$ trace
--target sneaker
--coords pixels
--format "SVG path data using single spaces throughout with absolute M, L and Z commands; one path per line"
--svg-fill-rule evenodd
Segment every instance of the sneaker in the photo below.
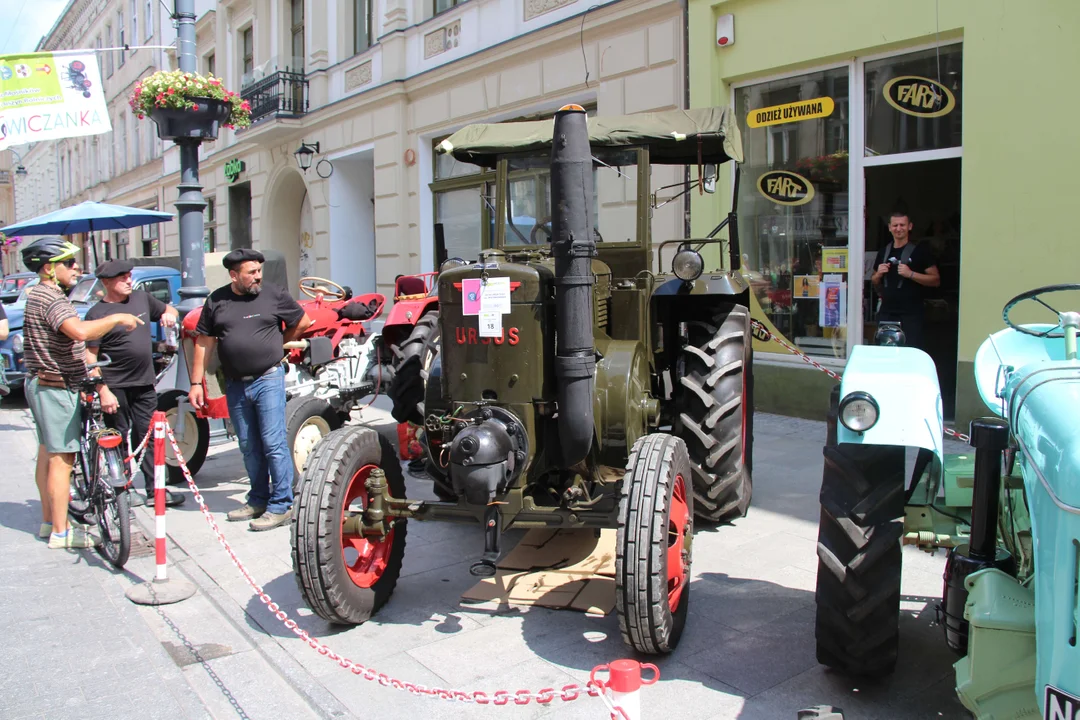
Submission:
M 42 522 L 40 526 L 38 534 L 38 537 L 42 539 L 47 539 L 51 537 L 53 527 L 52 523 L 46 523 Z
M 258 518 L 252 521 L 249 525 L 250 530 L 255 531 L 262 531 L 269 530 L 287 523 L 291 520 L 292 514 L 291 507 L 282 513 L 273 513 L 267 512 L 263 514 Z
M 63 537 L 56 533 L 51 533 L 48 547 L 51 549 L 81 549 L 92 548 L 100 544 L 101 540 L 80 527 L 70 526 Z
M 133 508 L 143 506 L 148 506 L 152 508 L 155 506 L 154 489 L 149 489 L 144 496 L 132 490 L 129 496 L 129 506 Z M 173 507 L 178 506 L 184 503 L 186 498 L 182 495 L 165 489 L 165 503 L 166 507 Z
M 242 507 L 232 511 L 227 514 L 227 520 L 231 522 L 251 520 L 261 517 L 265 512 L 265 507 L 255 507 L 245 503 Z

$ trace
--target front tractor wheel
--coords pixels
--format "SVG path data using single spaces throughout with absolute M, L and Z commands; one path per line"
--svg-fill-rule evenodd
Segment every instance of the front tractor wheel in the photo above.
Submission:
M 841 444 L 825 446 L 818 548 L 816 636 L 818 662 L 854 675 L 881 676 L 893 671 L 898 653 L 901 586 L 901 543 L 904 509 L 904 447 Z
M 326 400 L 312 396 L 298 396 L 286 402 L 285 412 L 287 439 L 294 465 L 294 493 L 298 486 L 309 457 L 320 441 L 331 432 L 341 427 L 342 423 L 341 417 Z
M 677 646 L 685 624 L 688 607 L 692 547 L 694 498 L 690 487 L 691 467 L 684 443 L 674 436 L 657 432 L 639 439 L 632 449 L 621 488 L 616 545 L 616 610 L 623 639 L 635 651 L 650 654 L 670 653 Z
M 176 441 L 189 471 L 193 477 L 198 473 L 207 456 L 210 443 L 210 432 L 208 420 L 197 416 L 194 412 L 190 411 L 179 414 L 179 401 L 187 395 L 183 392 L 173 391 L 160 396 L 158 400 L 158 410 L 165 412 L 167 424 L 175 431 L 183 422 L 183 439 Z M 171 443 L 166 441 L 165 445 L 167 480 L 167 485 L 185 485 L 186 481 Z M 153 453 L 153 446 L 150 442 L 146 452 Z
M 710 321 L 690 321 L 686 323 L 688 339 L 677 360 L 674 398 L 678 414 L 673 421 L 673 433 L 685 441 L 692 465 L 695 511 L 701 520 L 717 523 L 745 516 L 751 502 L 752 488 L 751 468 L 753 407 L 750 314 L 746 306 L 730 305 Z
M 380 467 L 385 473 L 390 493 L 396 497 L 405 497 L 404 479 L 392 444 L 369 427 L 348 426 L 329 433 L 311 454 L 294 501 L 294 520 L 292 528 L 292 560 L 297 583 L 304 600 L 315 613 L 331 623 L 356 625 L 367 621 L 390 598 L 400 574 L 406 540 L 407 520 L 398 519 L 384 538 L 368 537 L 343 533 L 343 521 L 366 508 L 369 499 L 365 483 L 372 470 Z

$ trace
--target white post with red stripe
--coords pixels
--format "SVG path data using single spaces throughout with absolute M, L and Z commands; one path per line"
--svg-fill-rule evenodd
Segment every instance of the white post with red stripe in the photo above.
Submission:
M 606 693 L 610 693 L 610 699 L 604 696 L 605 702 L 608 702 L 612 720 L 642 720 L 640 690 L 643 685 L 651 685 L 657 682 L 660 676 L 660 671 L 654 664 L 642 663 L 629 659 L 619 659 L 605 665 L 600 665 L 593 669 L 590 675 L 590 682 L 600 685 Z M 607 670 L 609 677 L 606 682 L 596 678 L 596 673 Z M 651 678 L 646 680 L 642 676 L 642 669 L 651 670 L 653 674 Z
M 191 597 L 195 592 L 195 584 L 183 579 L 169 579 L 167 575 L 166 546 L 166 479 L 167 475 L 166 456 L 167 416 L 161 411 L 156 411 L 151 420 L 153 442 L 154 472 L 155 548 L 156 570 L 155 579 L 151 582 L 144 582 L 129 589 L 126 595 L 133 603 L 144 605 L 160 605 L 176 603 Z
M 166 526 L 165 509 L 166 469 L 165 459 L 166 419 L 163 412 L 156 411 L 153 418 L 154 481 L 155 529 L 155 552 L 157 569 L 156 576 L 156 581 L 167 581 L 166 558 Z

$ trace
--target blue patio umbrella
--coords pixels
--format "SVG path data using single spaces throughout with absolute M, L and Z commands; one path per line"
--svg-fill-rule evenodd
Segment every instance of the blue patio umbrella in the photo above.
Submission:
M 92 201 L 85 202 L 68 207 L 21 222 L 0 229 L 0 233 L 10 236 L 19 235 L 33 236 L 38 235 L 66 235 L 107 230 L 126 229 L 173 220 L 174 215 L 168 213 L 145 209 L 114 205 Z M 94 253 L 94 260 L 97 265 L 97 253 L 96 242 L 92 242 Z

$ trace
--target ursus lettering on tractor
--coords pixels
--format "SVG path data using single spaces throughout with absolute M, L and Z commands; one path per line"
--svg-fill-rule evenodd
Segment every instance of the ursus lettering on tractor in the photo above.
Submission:
M 324 278 L 308 277 L 300 279 L 301 304 L 313 323 L 302 336 L 281 350 L 286 363 L 286 427 L 298 479 L 310 450 L 329 432 L 340 427 L 364 398 L 385 390 L 393 376 L 393 353 L 385 338 L 407 338 L 414 324 L 406 312 L 392 312 L 379 335 L 367 327 L 382 314 L 386 298 L 377 292 L 353 296 L 352 291 Z M 189 470 L 196 474 L 205 460 L 210 442 L 210 420 L 222 420 L 230 428 L 224 381 L 215 352 L 211 354 L 203 383 L 208 407 L 196 411 L 187 400 L 196 328 L 201 312 L 200 307 L 187 314 L 181 324 L 180 346 L 173 369 L 159 383 L 159 409 L 165 411 Z M 287 277 L 282 254 L 268 249 L 263 269 L 264 281 L 286 286 Z M 214 288 L 230 282 L 220 262 L 225 253 L 214 253 L 207 256 L 207 283 Z M 400 277 L 396 287 L 399 297 L 420 288 L 427 293 L 433 284 L 432 274 Z M 182 483 L 182 474 L 170 446 L 166 457 L 171 483 Z
M 943 454 L 941 397 L 934 363 L 922 350 L 903 346 L 902 328 L 882 328 L 885 345 L 856 347 L 833 397 L 822 482 L 816 632 L 818 661 L 851 674 L 882 675 L 892 671 L 898 654 L 902 544 L 948 549 L 942 604 L 938 608 L 947 644 L 962 657 L 954 664 L 958 698 L 980 720 L 1073 720 L 1080 715 L 1080 593 L 1080 426 L 1075 419 L 1080 402 L 1080 373 L 1076 341 L 1080 312 L 1056 310 L 1063 292 L 1072 293 L 1064 301 L 1080 308 L 1080 284 L 1042 287 L 1011 299 L 1002 313 L 1007 328 L 990 335 L 976 353 L 974 372 L 979 394 L 993 416 L 971 422 L 970 439 L 975 458 Z M 1012 309 L 1028 300 L 1057 316 L 1054 324 L 1017 324 Z M 918 449 L 910 477 L 905 470 L 905 450 Z
M 651 166 L 660 164 L 710 167 L 743 157 L 731 110 L 718 108 L 588 119 L 579 106 L 567 106 L 548 121 L 467 126 L 442 143 L 440 151 L 496 171 L 495 247 L 481 252 L 478 261 L 447 260 L 438 277 L 438 359 L 427 380 L 423 417 L 430 459 L 439 472 L 440 501 L 410 500 L 392 444 L 370 428 L 351 426 L 331 433 L 311 453 L 294 505 L 293 564 L 303 598 L 317 614 L 333 623 L 362 624 L 389 599 L 400 573 L 409 520 L 455 520 L 478 524 L 485 554 L 470 570 L 480 576 L 494 575 L 503 531 L 513 528 L 617 528 L 616 608 L 625 642 L 643 653 L 665 653 L 676 647 L 686 617 L 695 517 L 716 522 L 744 516 L 751 500 L 752 402 L 750 322 L 747 285 L 738 272 L 738 242 L 729 243 L 730 268 L 706 272 L 702 247 L 719 250 L 726 241 L 715 237 L 724 226 L 737 239 L 734 211 L 708 238 L 651 243 Z M 713 188 L 701 174 L 693 187 Z M 655 267 L 666 260 L 670 273 Z

